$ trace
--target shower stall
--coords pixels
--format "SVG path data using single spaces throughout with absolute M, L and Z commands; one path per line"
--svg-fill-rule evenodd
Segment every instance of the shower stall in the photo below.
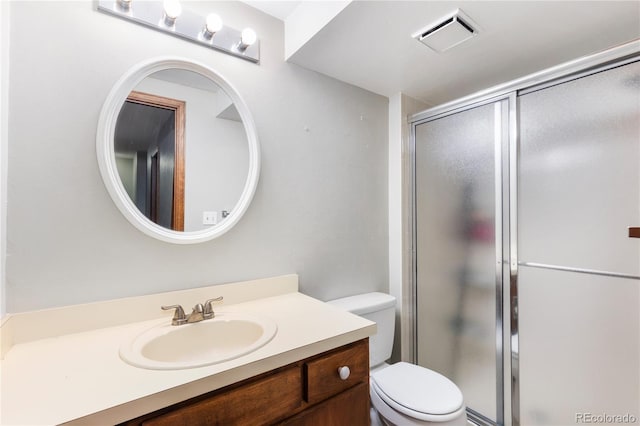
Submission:
M 411 116 L 410 163 L 412 306 L 415 362 L 450 377 L 463 391 L 470 418 L 478 424 L 515 425 L 565 425 L 587 423 L 600 419 L 613 423 L 640 423 L 640 239 L 632 238 L 640 224 L 640 55 L 637 41 L 559 67 Z

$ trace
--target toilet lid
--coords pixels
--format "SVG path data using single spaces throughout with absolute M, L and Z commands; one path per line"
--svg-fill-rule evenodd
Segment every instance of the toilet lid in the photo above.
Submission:
M 450 380 L 440 374 L 426 368 L 404 362 L 399 362 L 372 374 L 372 379 L 376 386 L 377 390 L 381 391 L 380 397 L 390 403 L 401 412 L 406 408 L 405 414 L 411 415 L 411 411 L 421 413 L 435 415 L 444 415 L 454 413 L 463 406 L 463 395 L 457 386 Z

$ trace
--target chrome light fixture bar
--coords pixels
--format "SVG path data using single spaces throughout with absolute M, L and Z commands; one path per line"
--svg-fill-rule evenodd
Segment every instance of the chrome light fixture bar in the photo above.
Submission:
M 225 53 L 256 63 L 260 62 L 260 43 L 254 31 L 248 28 L 242 31 L 225 26 L 217 15 L 201 16 L 196 13 L 182 8 L 178 0 L 152 1 L 120 0 L 98 0 L 98 11 L 170 34 Z

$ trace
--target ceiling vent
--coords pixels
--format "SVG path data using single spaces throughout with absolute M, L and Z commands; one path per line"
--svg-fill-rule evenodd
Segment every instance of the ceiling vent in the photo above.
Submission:
M 443 18 L 437 22 L 426 27 L 413 35 L 413 37 L 433 50 L 437 52 L 443 52 L 466 41 L 478 34 L 477 27 L 470 18 L 458 9 L 454 13 Z

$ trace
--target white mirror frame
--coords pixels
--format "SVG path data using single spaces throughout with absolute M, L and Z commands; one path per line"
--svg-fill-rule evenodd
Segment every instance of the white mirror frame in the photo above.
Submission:
M 188 244 L 204 242 L 220 236 L 228 231 L 239 221 L 246 211 L 253 197 L 259 179 L 260 163 L 260 148 L 254 121 L 246 104 L 235 88 L 218 73 L 205 65 L 188 59 L 176 57 L 162 57 L 151 59 L 138 64 L 130 69 L 117 81 L 107 97 L 99 117 L 96 140 L 97 158 L 101 175 L 109 194 L 120 211 L 137 229 L 150 236 L 166 242 L 178 244 Z M 218 85 L 232 100 L 241 118 L 247 135 L 249 156 L 248 176 L 239 200 L 225 219 L 218 224 L 202 230 L 185 232 L 168 229 L 154 223 L 140 212 L 125 190 L 117 171 L 114 144 L 114 137 L 117 118 L 122 106 L 132 90 L 145 78 L 158 71 L 176 68 L 196 72 L 208 78 Z

